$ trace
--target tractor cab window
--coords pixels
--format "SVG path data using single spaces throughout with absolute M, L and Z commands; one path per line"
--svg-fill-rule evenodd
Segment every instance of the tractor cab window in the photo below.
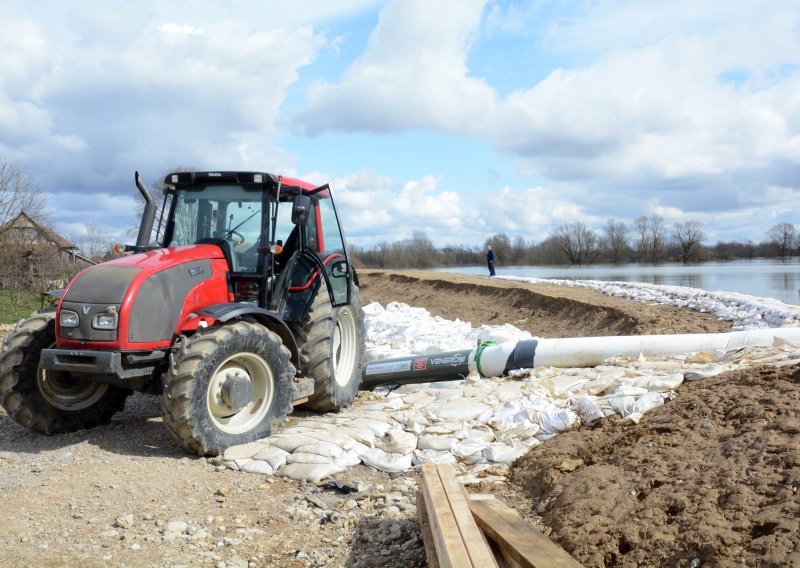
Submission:
M 346 248 L 333 202 L 328 193 L 320 191 L 317 203 L 322 233 L 319 237 L 320 245 L 320 254 L 325 265 L 334 304 L 343 304 L 349 302 L 349 276 L 347 267 Z
M 247 191 L 241 186 L 212 185 L 204 187 L 178 190 L 175 198 L 170 239 L 166 246 L 176 246 L 215 241 L 227 242 L 233 256 L 239 261 L 236 271 L 256 271 L 257 251 L 261 230 L 261 212 L 262 206 L 261 193 L 257 191 Z

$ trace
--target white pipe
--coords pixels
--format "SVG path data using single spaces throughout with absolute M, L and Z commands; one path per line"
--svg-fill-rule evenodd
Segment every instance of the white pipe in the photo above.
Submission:
M 771 346 L 777 337 L 800 345 L 800 328 L 773 328 L 715 334 L 690 334 L 635 336 L 610 336 L 575 338 L 537 339 L 486 346 L 483 350 L 472 350 L 469 359 L 469 370 L 479 372 L 483 377 L 500 376 L 511 370 L 536 366 L 571 367 L 591 367 L 599 365 L 605 360 L 620 354 L 635 357 L 651 355 L 664 355 L 711 351 L 731 351 L 754 346 Z

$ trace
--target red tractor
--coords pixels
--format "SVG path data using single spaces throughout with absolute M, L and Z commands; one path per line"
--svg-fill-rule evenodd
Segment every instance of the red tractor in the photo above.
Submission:
M 15 421 L 33 431 L 51 434 L 91 428 L 108 422 L 134 391 L 160 395 L 165 425 L 186 449 L 200 455 L 218 455 L 228 447 L 266 437 L 275 431 L 296 403 L 318 410 L 340 409 L 353 401 L 361 383 L 364 337 L 362 302 L 330 188 L 259 172 L 181 172 L 166 176 L 158 245 L 150 246 L 157 206 L 136 173 L 136 184 L 146 201 L 136 245 L 125 248 L 133 254 L 82 270 L 59 295 L 58 307 L 42 310 L 19 323 L 5 341 L 0 359 L 0 403 Z

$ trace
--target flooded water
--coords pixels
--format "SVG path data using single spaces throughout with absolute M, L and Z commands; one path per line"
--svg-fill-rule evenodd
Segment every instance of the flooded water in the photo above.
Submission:
M 771 259 L 754 259 L 723 262 L 710 262 L 688 265 L 677 263 L 666 263 L 655 266 L 635 264 L 616 265 L 564 266 L 497 266 L 497 275 L 556 279 L 640 282 L 664 285 L 673 285 L 704 289 L 708 291 L 726 291 L 737 292 L 754 296 L 775 298 L 790 304 L 800 304 L 800 262 L 796 259 L 784 262 Z M 489 274 L 484 266 L 442 267 L 435 270 L 469 274 Z

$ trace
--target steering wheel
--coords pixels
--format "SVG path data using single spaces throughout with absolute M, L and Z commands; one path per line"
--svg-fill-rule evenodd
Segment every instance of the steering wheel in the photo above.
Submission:
M 245 242 L 245 237 L 240 233 L 235 230 L 231 229 L 226 231 L 225 238 L 226 240 L 230 239 L 236 245 L 240 245 Z

